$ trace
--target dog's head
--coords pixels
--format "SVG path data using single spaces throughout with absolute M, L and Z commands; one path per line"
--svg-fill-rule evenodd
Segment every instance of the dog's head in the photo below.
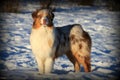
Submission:
M 34 21 L 33 26 L 33 27 L 37 27 L 36 28 L 41 26 L 42 25 L 48 26 L 49 27 L 53 26 L 53 23 L 54 15 L 51 9 L 47 9 L 44 8 L 40 9 L 39 9 L 32 13 L 32 17 Z

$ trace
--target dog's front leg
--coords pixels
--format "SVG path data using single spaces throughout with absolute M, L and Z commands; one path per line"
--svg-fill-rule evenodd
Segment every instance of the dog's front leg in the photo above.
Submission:
M 36 58 L 38 67 L 40 74 L 44 74 L 45 70 L 44 72 L 44 62 L 41 58 L 37 57 Z
M 53 64 L 53 58 L 49 57 L 51 58 L 47 58 L 45 61 L 45 74 L 50 74 L 51 70 L 52 72 Z

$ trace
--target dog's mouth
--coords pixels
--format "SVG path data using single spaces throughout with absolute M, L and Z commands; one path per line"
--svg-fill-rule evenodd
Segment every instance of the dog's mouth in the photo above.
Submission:
M 43 25 L 47 25 L 48 24 L 47 20 L 44 19 L 43 21 Z

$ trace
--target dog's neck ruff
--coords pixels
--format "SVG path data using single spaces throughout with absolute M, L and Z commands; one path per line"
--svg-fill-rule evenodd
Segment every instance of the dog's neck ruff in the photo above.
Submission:
M 54 31 L 54 27 L 52 26 L 42 25 L 41 24 L 39 28 L 34 28 L 33 26 L 33 30 L 36 31 L 40 31 L 42 34 L 42 32 L 48 34 L 49 34 L 50 31 L 50 33 Z
M 47 30 L 47 25 L 43 25 L 44 29 L 45 27 L 45 32 L 48 33 Z

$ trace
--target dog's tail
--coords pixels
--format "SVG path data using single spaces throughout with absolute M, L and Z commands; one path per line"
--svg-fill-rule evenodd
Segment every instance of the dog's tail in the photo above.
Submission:
M 73 53 L 76 54 L 76 53 L 81 57 L 86 57 L 90 56 L 91 48 L 91 39 L 88 33 L 84 31 L 80 25 L 75 25 L 75 28 L 74 26 L 72 30 L 71 28 L 70 36 L 71 34 L 70 40 L 71 38 L 71 48 Z

